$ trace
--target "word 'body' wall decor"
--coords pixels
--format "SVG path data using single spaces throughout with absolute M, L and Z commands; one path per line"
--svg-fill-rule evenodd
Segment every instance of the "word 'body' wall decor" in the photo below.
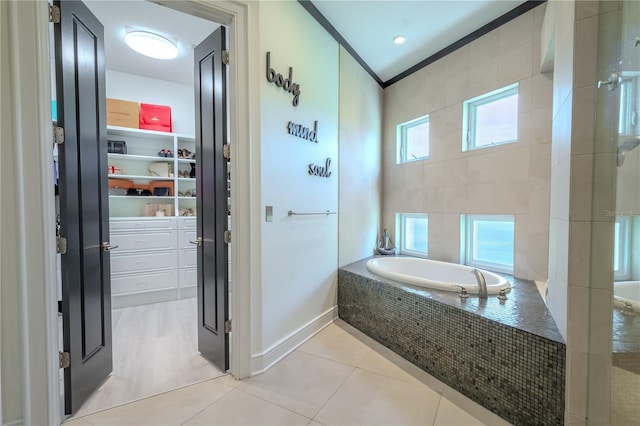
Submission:
M 280 87 L 287 92 L 293 94 L 293 98 L 292 103 L 294 107 L 297 107 L 299 103 L 299 98 L 301 93 L 299 84 L 293 82 L 293 68 L 289 66 L 288 78 L 284 78 L 282 74 L 276 72 L 271 66 L 271 52 L 266 52 L 266 78 L 269 83 L 274 83 L 278 87 Z

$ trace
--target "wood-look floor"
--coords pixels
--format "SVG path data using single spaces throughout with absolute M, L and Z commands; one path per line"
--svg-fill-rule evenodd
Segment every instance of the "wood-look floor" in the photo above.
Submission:
M 197 307 L 195 298 L 166 302 L 112 310 L 113 338 L 113 372 L 105 382 L 82 407 L 75 416 L 80 416 L 113 407 L 121 404 L 220 376 L 224 373 L 204 359 L 197 351 Z

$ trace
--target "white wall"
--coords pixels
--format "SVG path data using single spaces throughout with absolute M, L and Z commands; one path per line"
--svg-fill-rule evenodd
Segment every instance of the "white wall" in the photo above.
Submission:
M 307 324 L 326 323 L 326 315 L 336 306 L 337 236 L 337 215 L 287 217 L 288 209 L 299 212 L 338 211 L 338 78 L 339 54 L 338 45 L 314 19 L 296 2 L 261 2 L 260 9 L 261 45 L 260 52 L 260 73 L 254 77 L 260 81 L 261 129 L 261 187 L 262 233 L 261 336 L 257 332 L 254 341 L 254 371 L 258 371 L 270 364 L 292 347 L 293 342 Z M 293 80 L 300 85 L 301 94 L 298 107 L 292 106 L 292 95 L 266 80 L 266 51 L 271 51 L 271 68 L 287 76 L 289 67 L 293 67 Z M 286 124 L 290 121 L 312 128 L 314 120 L 318 121 L 318 144 L 288 134 Z M 308 163 L 323 165 L 327 158 L 331 158 L 331 176 L 327 178 L 307 175 Z M 264 222 L 264 210 L 267 205 L 273 206 L 273 222 Z
M 145 77 L 106 69 L 106 97 L 144 103 L 166 105 L 171 107 L 173 132 L 188 135 L 195 135 L 195 111 L 194 90 L 192 86 Z
M 340 52 L 340 146 L 339 233 L 339 265 L 343 266 L 372 255 L 378 238 L 381 216 L 381 192 L 382 188 L 381 159 L 382 115 L 384 91 L 378 84 L 355 60 L 342 46 Z
M 383 151 L 383 228 L 395 229 L 395 213 L 429 213 L 429 258 L 457 263 L 460 259 L 460 214 L 494 214 L 515 215 L 515 246 L 514 275 L 520 278 L 544 280 L 547 275 L 551 141 L 552 85 L 550 77 L 539 72 L 540 36 L 545 7 L 541 5 L 385 89 Z M 463 101 L 514 83 L 519 82 L 518 138 L 516 142 L 484 149 L 462 152 Z M 396 165 L 396 125 L 426 115 L 430 116 L 430 159 Z
M 19 214 L 16 203 L 3 201 L 0 215 L 0 347 L 1 409 L 0 423 L 10 422 L 22 418 L 22 408 L 23 376 L 20 297 L 19 254 L 13 247 L 19 240 L 18 226 Z M 12 122 L 8 119 L 12 113 L 11 89 L 13 82 L 10 72 L 11 56 L 8 26 L 9 20 L 8 14 L 9 8 L 7 2 L 1 2 L 0 7 L 0 54 L 2 59 L 0 63 L 0 99 L 1 105 L 0 122 L 1 140 L 7 142 L 0 144 L 0 194 L 3 200 L 17 200 L 15 150 L 14 145 L 8 142 L 16 139 Z

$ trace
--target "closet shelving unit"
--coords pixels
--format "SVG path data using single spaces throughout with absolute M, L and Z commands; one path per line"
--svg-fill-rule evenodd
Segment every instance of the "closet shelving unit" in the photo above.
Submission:
M 188 174 L 196 160 L 191 158 L 178 158 L 178 150 L 187 150 L 195 154 L 195 137 L 180 134 L 107 126 L 108 140 L 125 141 L 127 149 L 126 154 L 108 153 L 108 165 L 118 167 L 122 174 L 109 174 L 109 179 L 133 181 L 135 185 L 166 182 L 174 190 L 170 196 L 109 195 L 110 227 L 110 242 L 120 247 L 111 252 L 112 292 L 112 304 L 114 308 L 173 300 L 195 296 L 197 279 L 196 247 L 188 242 L 196 239 L 196 219 L 194 215 L 185 216 L 180 213 L 196 212 L 196 198 L 194 194 L 197 181 Z M 154 163 L 167 163 L 173 174 L 168 176 L 150 176 L 149 167 Z M 152 210 L 144 207 L 148 204 L 171 205 L 171 214 L 160 216 L 144 216 Z M 163 149 L 173 152 L 173 157 L 162 157 L 157 154 Z

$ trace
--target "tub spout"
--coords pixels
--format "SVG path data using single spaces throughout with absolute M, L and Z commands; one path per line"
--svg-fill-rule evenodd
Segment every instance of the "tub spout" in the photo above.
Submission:
M 477 281 L 478 287 L 478 294 L 480 299 L 487 299 L 488 295 L 487 287 L 486 285 L 486 281 L 483 274 L 477 269 L 474 269 L 470 272 L 475 275 Z

